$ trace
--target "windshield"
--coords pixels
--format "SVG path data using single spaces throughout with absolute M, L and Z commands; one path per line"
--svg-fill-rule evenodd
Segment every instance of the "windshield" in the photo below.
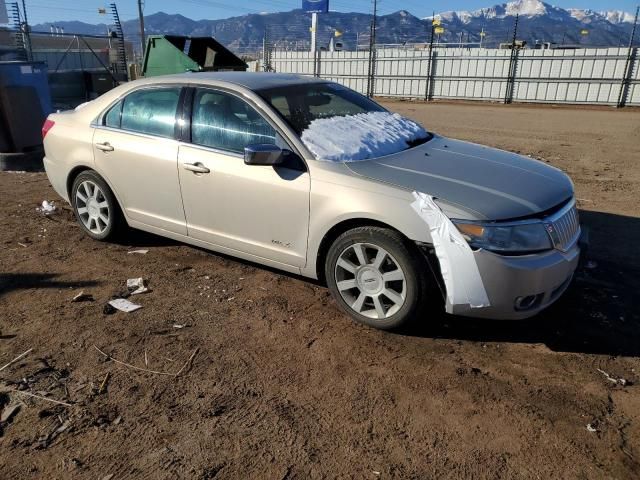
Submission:
M 339 116 L 341 117 L 373 112 L 387 112 L 384 108 L 362 95 L 341 85 L 333 83 L 318 83 L 261 90 L 256 92 L 268 103 L 285 119 L 298 135 L 308 128 L 312 121 Z

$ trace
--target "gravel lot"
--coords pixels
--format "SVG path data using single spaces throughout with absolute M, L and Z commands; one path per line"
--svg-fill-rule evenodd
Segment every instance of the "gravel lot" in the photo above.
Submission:
M 540 316 L 527 322 L 487 322 L 434 315 L 405 333 L 384 333 L 355 324 L 342 315 L 321 285 L 134 231 L 119 244 L 103 244 L 85 238 L 42 174 L 0 173 L 0 368 L 23 351 L 33 349 L 27 356 L 0 372 L 0 410 L 20 403 L 20 409 L 0 425 L 0 477 L 105 479 L 138 478 L 358 478 L 640 478 L 640 314 L 635 297 L 640 289 L 640 167 L 640 110 L 623 110 L 394 102 L 386 104 L 442 134 L 528 154 L 565 169 L 574 178 L 583 223 L 591 229 L 590 268 L 582 267 L 564 299 Z M 146 277 L 152 292 L 134 298 L 145 307 L 133 313 L 103 314 L 105 301 L 124 289 L 127 277 Z M 34 210 L 43 199 L 56 200 L 61 210 L 47 219 Z M 94 346 L 121 362 L 160 373 L 144 372 L 105 358 Z M 92 294 L 94 301 L 70 302 L 81 291 Z M 24 391 L 70 404 L 61 405 L 25 395 Z M 139 248 L 150 249 L 146 255 L 126 253 Z

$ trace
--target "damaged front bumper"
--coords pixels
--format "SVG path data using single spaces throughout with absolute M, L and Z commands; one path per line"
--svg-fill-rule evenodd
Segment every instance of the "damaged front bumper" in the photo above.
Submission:
M 577 242 L 567 251 L 552 250 L 541 253 L 521 256 L 505 256 L 482 250 L 474 251 L 474 256 L 491 306 L 475 308 L 463 304 L 447 305 L 447 312 L 457 315 L 482 318 L 498 319 L 524 319 L 535 315 L 556 301 L 568 287 L 579 262 L 581 245 Z

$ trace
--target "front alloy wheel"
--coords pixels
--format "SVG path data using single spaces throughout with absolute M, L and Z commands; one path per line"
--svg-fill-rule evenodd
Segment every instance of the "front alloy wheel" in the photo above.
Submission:
M 356 313 L 374 319 L 382 319 L 391 317 L 398 312 L 405 303 L 406 293 L 406 285 L 405 274 L 395 258 L 380 246 L 368 243 L 354 243 L 342 251 L 336 264 L 335 271 L 336 284 L 342 298 Z
M 399 327 L 417 316 L 421 310 L 428 290 L 428 283 L 426 274 L 428 267 L 424 258 L 415 245 L 396 231 L 384 227 L 357 227 L 344 233 L 335 240 L 328 251 L 325 267 L 325 275 L 327 284 L 339 306 L 353 318 L 368 325 L 382 329 L 393 329 Z

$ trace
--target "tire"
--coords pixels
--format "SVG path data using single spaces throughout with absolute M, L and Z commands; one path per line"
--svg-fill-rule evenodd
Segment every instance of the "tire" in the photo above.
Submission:
M 325 269 L 325 276 L 329 288 L 338 305 L 355 320 L 378 329 L 389 330 L 399 328 L 420 315 L 427 297 L 428 287 L 428 266 L 425 259 L 416 246 L 396 231 L 379 227 L 359 227 L 341 234 L 330 247 L 326 258 Z
M 124 223 L 122 213 L 113 193 L 104 180 L 94 171 L 88 170 L 82 172 L 75 178 L 71 190 L 71 201 L 77 221 L 88 236 L 96 240 L 103 241 L 111 240 L 116 237 Z

